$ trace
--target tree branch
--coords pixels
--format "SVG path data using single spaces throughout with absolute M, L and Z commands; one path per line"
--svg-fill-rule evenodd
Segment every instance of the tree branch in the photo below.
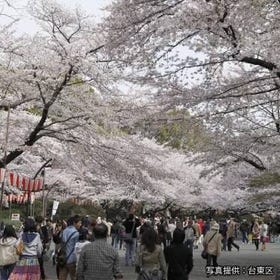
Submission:
M 0 104 L 0 110 L 2 110 L 7 111 L 9 106 L 12 109 L 14 109 L 19 106 L 23 104 L 37 99 L 38 98 L 27 98 L 25 99 L 16 101 L 10 104 L 10 103 L 8 104 L 7 102 L 6 104 L 4 103 Z
M 244 57 L 239 61 L 244 62 L 253 65 L 259 66 L 268 70 L 273 71 L 277 69 L 278 69 L 277 65 L 271 62 L 268 62 L 258 58 L 248 57 Z M 278 71 L 276 71 L 276 74 L 279 79 L 280 77 L 280 72 Z

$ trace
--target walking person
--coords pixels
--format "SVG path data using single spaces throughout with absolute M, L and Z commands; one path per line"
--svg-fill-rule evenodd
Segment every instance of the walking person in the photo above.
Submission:
M 244 218 L 240 226 L 240 230 L 242 235 L 242 242 L 246 244 L 248 244 L 249 240 L 248 238 L 249 228 L 250 226 L 247 220 L 245 219 Z
M 59 266 L 56 262 L 56 257 L 59 250 L 61 246 L 62 233 L 64 229 L 65 229 L 67 225 L 63 221 L 59 221 L 59 219 L 56 223 L 52 233 L 52 238 L 55 246 L 55 250 L 52 259 L 53 266 L 55 266 L 56 270 L 56 274 L 58 279 L 59 277 Z
M 175 229 L 173 233 L 173 240 L 171 246 L 164 249 L 166 261 L 168 265 L 168 280 L 188 280 L 188 276 L 193 268 L 193 254 L 191 249 L 185 246 L 184 246 L 183 242 L 185 238 L 185 232 L 180 229 Z
M 210 219 L 207 219 L 203 225 L 203 230 L 202 232 L 203 234 L 204 237 L 208 231 L 209 231 L 211 226 Z
M 136 271 L 138 274 L 137 280 L 152 279 L 163 280 L 167 280 L 167 268 L 165 259 L 163 251 L 160 245 L 156 244 L 157 240 L 157 232 L 152 228 L 147 228 L 143 233 L 140 246 L 137 248 L 135 265 L 136 267 Z
M 257 218 L 254 222 L 254 223 L 252 227 L 252 242 L 255 244 L 256 250 L 259 250 L 260 233 L 260 226 L 258 221 Z
M 120 227 L 118 232 L 119 244 L 119 250 L 122 250 L 123 246 L 123 236 L 125 235 L 126 231 L 126 229 L 121 220 L 120 223 Z
M 120 237 L 119 232 L 120 234 L 121 225 L 120 221 L 117 219 L 113 221 L 113 224 L 111 228 L 111 245 L 116 249 L 118 249 L 119 245 Z
M 141 224 L 139 219 L 134 217 L 134 215 L 133 214 L 129 214 L 128 218 L 123 222 L 124 227 L 127 234 L 131 234 L 132 236 L 132 240 L 130 241 L 126 241 L 125 244 L 125 250 L 126 248 L 125 257 L 125 264 L 126 266 L 130 265 L 134 265 L 135 252 L 136 248 L 136 239 L 137 237 L 136 228 L 140 226 Z
M 231 218 L 229 224 L 228 223 L 227 236 L 227 241 L 228 251 L 231 251 L 233 245 L 239 252 L 240 247 L 234 242 L 235 236 L 236 222 L 235 224 L 234 218 Z
M 221 251 L 222 243 L 222 236 L 219 232 L 219 224 L 217 223 L 213 223 L 209 231 L 206 233 L 203 244 L 206 251 L 208 253 L 206 261 L 206 266 L 211 266 L 212 264 L 215 268 L 216 267 L 218 266 L 217 259 L 219 255 L 220 257 Z M 208 273 L 207 276 L 209 276 Z
M 198 242 L 200 238 L 201 234 L 200 227 L 197 220 L 194 220 L 193 225 L 194 230 L 195 228 L 195 237 L 194 244 L 193 248 L 196 249 L 198 249 Z
M 175 221 L 173 218 L 169 220 L 167 235 L 167 246 L 170 246 L 173 238 L 173 234 L 175 229 L 176 229 Z
M 163 218 L 161 218 L 159 223 L 157 225 L 157 229 L 158 237 L 157 235 L 158 240 L 158 244 L 163 244 L 164 248 L 166 247 L 167 233 L 167 221 Z
M 76 280 L 76 261 L 75 246 L 76 244 L 79 240 L 79 234 L 78 230 L 81 226 L 82 222 L 80 216 L 76 215 L 75 216 L 70 218 L 68 221 L 68 226 L 63 230 L 62 235 L 62 242 L 64 242 L 66 250 L 66 263 L 63 267 L 59 267 L 59 280 L 66 280 L 69 274 L 71 280 Z
M 41 276 L 42 280 L 46 278 L 44 266 L 44 256 L 49 248 L 50 246 L 50 242 L 51 240 L 49 220 L 48 221 L 47 223 L 45 222 L 43 217 L 41 216 L 39 216 L 35 218 L 36 226 L 36 230 L 39 234 L 42 242 L 43 248 L 43 250 L 41 256 L 38 256 L 39 265 L 40 265 Z
M 0 240 L 0 262 L 1 280 L 8 280 L 9 276 L 14 268 L 18 259 L 18 255 L 16 253 L 16 248 L 17 238 L 18 240 L 14 227 L 11 225 L 6 225 L 4 229 L 3 234 Z
M 121 279 L 123 277 L 120 271 L 119 263 L 119 259 L 118 252 L 111 245 L 107 243 L 108 227 L 104 223 L 100 223 L 95 225 L 93 229 L 94 237 L 94 241 L 90 243 L 85 245 L 82 249 L 78 263 L 77 270 L 77 280 L 89 280 L 93 279 L 104 280 Z
M 42 255 L 43 247 L 39 233 L 36 232 L 36 225 L 34 220 L 30 218 L 27 218 L 24 223 L 23 228 L 23 232 L 19 239 L 18 238 L 17 244 L 23 241 L 23 250 L 21 255 L 8 280 L 18 280 L 22 279 L 35 280 L 41 280 L 41 275 L 38 257 Z
M 193 226 L 193 222 L 192 220 L 188 220 L 187 225 L 184 229 L 185 235 L 184 245 L 191 249 L 193 252 L 193 248 L 194 242 L 196 239 L 196 231 L 194 227 Z
M 268 236 L 268 225 L 266 223 L 262 222 L 260 222 L 260 240 L 262 245 L 261 250 L 262 251 L 266 250 L 266 244 Z
M 82 226 L 78 229 L 79 235 L 79 240 L 75 245 L 75 251 L 74 249 L 76 256 L 76 268 L 78 263 L 78 262 L 82 248 L 87 244 L 91 243 L 90 242 L 88 239 L 89 237 L 88 233 L 88 229 L 86 227 Z
M 225 219 L 220 222 L 219 227 L 220 227 L 219 232 L 222 236 L 222 251 L 226 251 L 227 245 L 227 232 L 228 228 L 227 221 Z

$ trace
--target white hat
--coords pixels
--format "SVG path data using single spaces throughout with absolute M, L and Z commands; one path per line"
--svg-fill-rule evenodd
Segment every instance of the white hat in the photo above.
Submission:
M 211 227 L 211 230 L 219 230 L 219 224 L 218 223 L 214 223 Z

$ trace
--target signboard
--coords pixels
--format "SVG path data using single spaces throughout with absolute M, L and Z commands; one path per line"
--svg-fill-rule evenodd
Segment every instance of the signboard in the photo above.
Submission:
M 12 213 L 11 216 L 11 220 L 18 221 L 20 221 L 20 214 L 18 213 Z
M 59 205 L 59 201 L 55 201 L 57 200 L 53 201 L 52 216 L 53 217 L 56 213 Z

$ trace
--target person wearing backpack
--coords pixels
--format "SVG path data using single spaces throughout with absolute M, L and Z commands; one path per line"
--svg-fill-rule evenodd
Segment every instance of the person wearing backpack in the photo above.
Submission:
M 62 237 L 62 242 L 60 250 L 65 250 L 65 261 L 64 259 L 65 264 L 61 265 L 59 268 L 59 280 L 66 280 L 69 274 L 71 280 L 76 280 L 76 261 L 75 246 L 76 244 L 79 240 L 79 234 L 78 230 L 81 226 L 82 224 L 81 217 L 78 215 L 74 215 L 76 216 L 70 218 L 67 223 L 69 225 L 63 230 Z

